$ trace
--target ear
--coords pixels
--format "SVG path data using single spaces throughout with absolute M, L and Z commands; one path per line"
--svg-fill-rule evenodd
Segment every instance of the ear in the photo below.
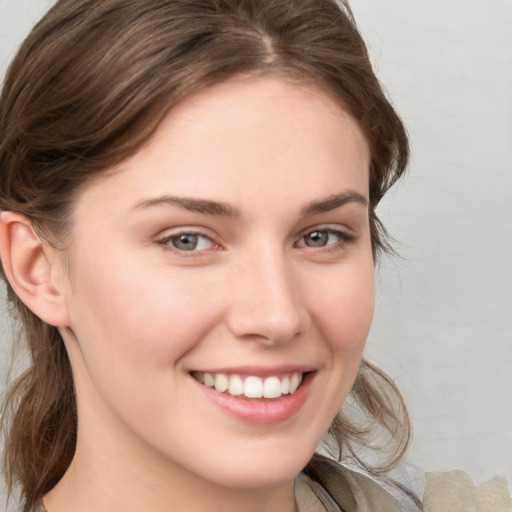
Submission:
M 62 256 L 45 241 L 41 240 L 34 231 L 31 220 L 21 214 L 10 212 L 2 212 L 0 227 L 0 257 L 5 274 L 12 288 L 19 297 L 32 312 L 48 324 L 60 327 L 69 326 L 69 318 L 64 293 L 63 267 Z

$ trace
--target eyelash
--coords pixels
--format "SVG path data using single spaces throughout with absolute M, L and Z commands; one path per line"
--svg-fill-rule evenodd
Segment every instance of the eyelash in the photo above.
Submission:
M 304 249 L 319 250 L 323 252 L 336 252 L 343 249 L 348 245 L 356 241 L 356 236 L 343 230 L 320 226 L 313 229 L 309 230 L 300 236 L 299 241 L 296 246 Z M 306 237 L 316 234 L 314 233 L 333 235 L 339 239 L 333 243 L 327 245 L 315 247 L 307 246 L 305 243 L 299 244 L 299 242 L 305 242 Z
M 356 237 L 348 232 L 342 230 L 326 227 L 317 227 L 304 232 L 293 246 L 306 250 L 329 252 L 335 252 L 343 249 L 346 245 L 356 241 Z M 155 241 L 165 249 L 187 257 L 196 256 L 212 249 L 218 249 L 220 246 L 209 236 L 201 232 L 192 230 L 183 230 L 161 238 Z M 189 251 L 171 245 L 173 241 L 185 236 L 200 239 L 208 241 L 212 247 L 196 249 L 195 247 Z M 316 233 L 330 236 L 334 236 L 339 239 L 333 243 L 322 246 L 309 246 L 305 244 L 305 238 Z

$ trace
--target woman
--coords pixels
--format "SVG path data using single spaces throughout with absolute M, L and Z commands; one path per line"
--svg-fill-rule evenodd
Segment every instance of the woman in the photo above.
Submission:
M 374 478 L 398 462 L 409 440 L 408 418 L 397 390 L 381 372 L 361 360 L 373 310 L 373 266 L 379 251 L 389 248 L 374 209 L 388 188 L 404 173 L 408 156 L 406 130 L 379 87 L 348 7 L 330 0 L 218 1 L 60 0 L 35 28 L 12 63 L 2 92 L 0 128 L 1 210 L 0 254 L 11 301 L 21 321 L 32 356 L 32 366 L 6 396 L 8 416 L 5 462 L 9 484 L 20 488 L 22 510 L 74 511 L 183 510 L 283 511 L 411 509 L 416 498 L 342 466 L 314 453 L 328 429 L 338 444 L 340 457 L 357 461 Z M 358 454 L 371 439 L 378 426 L 395 445 L 377 466 L 366 465 Z M 508 506 L 504 489 L 495 506 Z M 336 414 L 351 392 L 342 414 Z

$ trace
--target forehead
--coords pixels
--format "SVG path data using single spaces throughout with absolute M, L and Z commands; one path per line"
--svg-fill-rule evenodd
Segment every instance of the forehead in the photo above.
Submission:
M 369 151 L 363 135 L 356 122 L 335 102 L 319 88 L 309 85 L 296 85 L 274 77 L 256 79 L 240 78 L 209 87 L 181 102 L 166 116 L 152 138 L 134 155 L 118 166 L 88 188 L 100 195 L 103 187 L 105 194 L 113 191 L 117 197 L 128 190 L 132 195 L 156 196 L 165 193 L 197 196 L 234 203 L 247 202 L 248 197 L 258 195 L 260 200 L 282 201 L 294 191 L 297 198 L 318 192 L 322 197 L 334 192 L 331 187 L 356 189 L 360 194 L 367 195 L 368 181 Z M 304 197 L 304 203 L 312 198 Z

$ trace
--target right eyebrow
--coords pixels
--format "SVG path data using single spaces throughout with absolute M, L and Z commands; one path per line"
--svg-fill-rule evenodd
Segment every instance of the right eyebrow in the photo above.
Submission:
M 190 197 L 182 197 L 176 196 L 164 195 L 157 197 L 146 199 L 137 203 L 132 210 L 143 210 L 157 206 L 166 205 L 177 206 L 190 211 L 210 215 L 230 217 L 236 219 L 240 218 L 240 211 L 227 203 Z

